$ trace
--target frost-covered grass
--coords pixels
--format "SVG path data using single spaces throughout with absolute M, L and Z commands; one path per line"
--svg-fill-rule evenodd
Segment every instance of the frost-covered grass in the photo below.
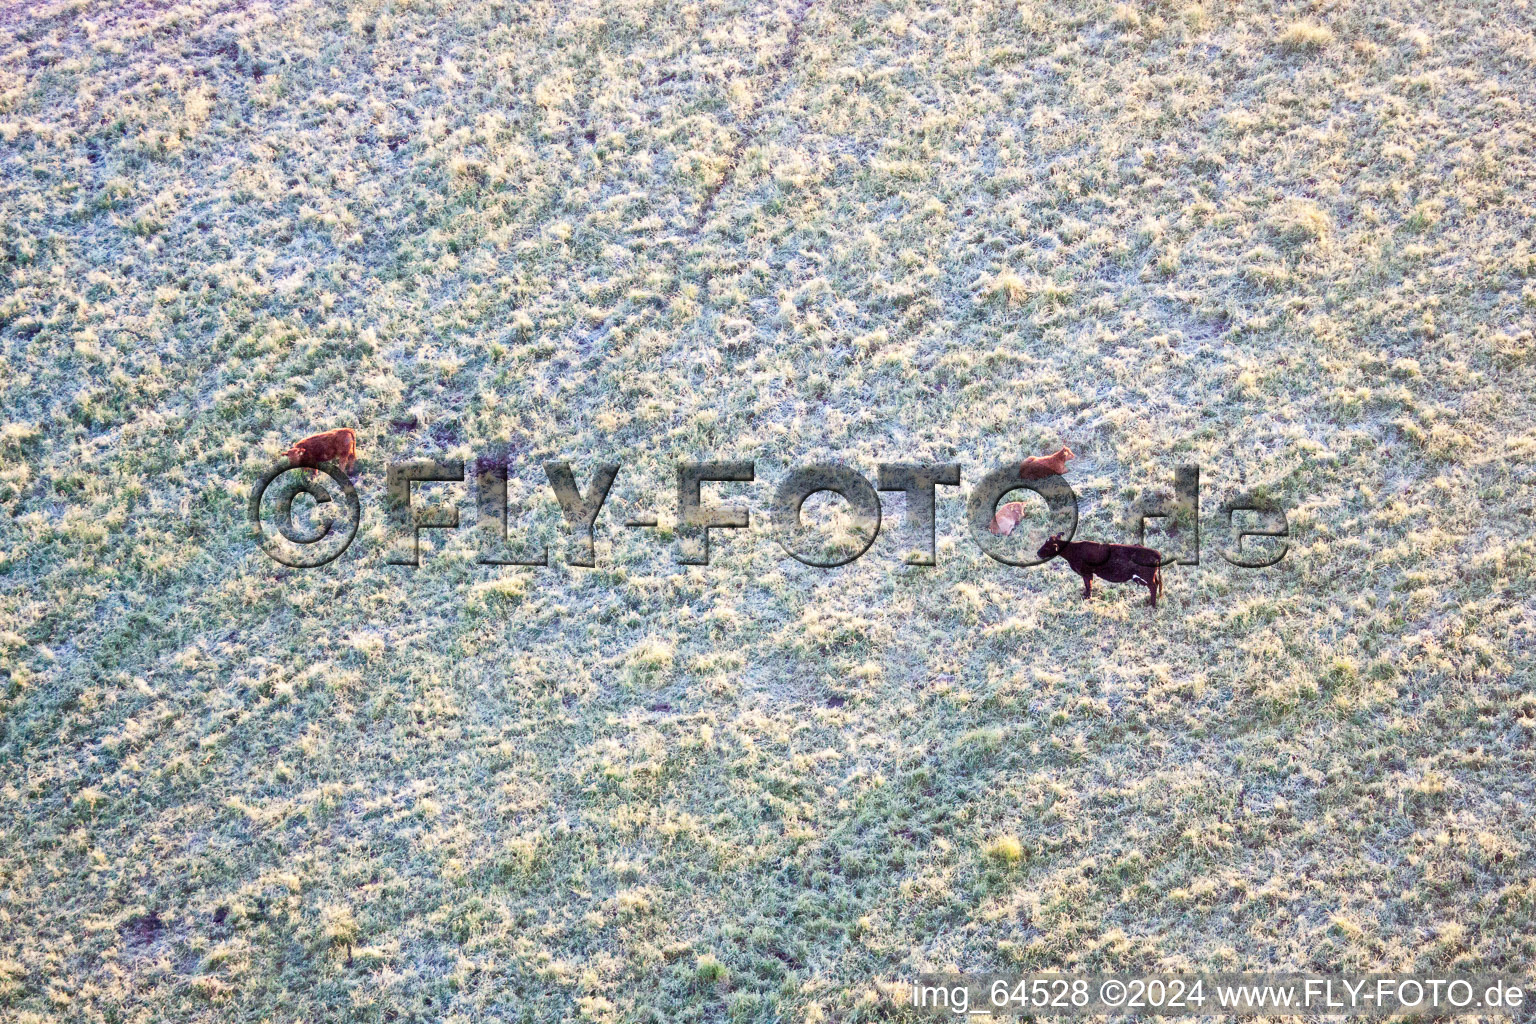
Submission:
M 1527 969 L 1536 950 L 1533 831 L 1536 309 L 1536 42 L 1526 4 L 840 3 L 13 3 L 0 30 L 0 1020 L 856 1020 L 899 1014 L 897 981 L 924 969 Z M 1014 570 L 985 558 L 964 532 L 964 489 L 939 488 L 939 566 L 907 568 L 898 497 L 868 555 L 827 572 L 785 558 L 766 528 L 771 490 L 791 466 L 822 460 L 960 462 L 968 487 L 993 465 L 1070 444 L 1085 538 L 1131 540 L 1137 506 L 1167 498 L 1178 464 L 1203 467 L 1203 564 L 1171 568 L 1156 612 L 1136 588 L 1106 586 L 1086 605 L 1064 566 Z M 384 468 L 391 460 L 510 455 L 515 526 L 556 522 L 542 460 L 624 464 L 598 530 L 598 568 L 521 569 L 478 566 L 468 491 L 453 487 L 466 529 L 429 539 L 419 570 L 385 565 Z M 358 428 L 364 524 L 348 554 L 321 571 L 283 571 L 253 546 L 242 517 L 251 482 L 298 436 L 343 424 Z M 757 482 L 706 488 L 755 510 L 750 532 L 716 534 L 709 568 L 674 565 L 674 464 L 700 458 L 756 460 Z M 1221 562 L 1220 501 L 1247 491 L 1290 507 L 1291 552 L 1278 569 L 1247 573 Z M 657 512 L 658 531 L 619 524 Z

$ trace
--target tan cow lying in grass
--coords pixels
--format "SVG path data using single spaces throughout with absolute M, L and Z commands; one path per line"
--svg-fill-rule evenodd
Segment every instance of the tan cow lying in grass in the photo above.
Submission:
M 990 532 L 995 535 L 1004 536 L 1010 535 L 1019 522 L 1027 515 L 1027 510 L 1024 502 L 1009 502 L 998 508 L 989 526 Z

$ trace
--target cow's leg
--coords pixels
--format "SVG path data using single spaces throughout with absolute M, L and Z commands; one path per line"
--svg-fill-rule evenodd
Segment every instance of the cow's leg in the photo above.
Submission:
M 1091 599 L 1092 591 L 1092 573 L 1083 573 L 1084 589 L 1084 599 Z

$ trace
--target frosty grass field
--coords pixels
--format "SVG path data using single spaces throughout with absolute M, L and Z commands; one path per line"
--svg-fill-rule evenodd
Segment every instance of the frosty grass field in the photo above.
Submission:
M 7 2 L 0 20 L 0 1021 L 843 1021 L 909 1017 L 901 983 L 923 969 L 1448 970 L 1525 972 L 1536 953 L 1536 585 L 1536 114 L 1536 14 L 1528 0 L 1184 3 L 491 3 Z M 1157 610 L 1139 587 L 1101 586 L 1089 603 L 1063 564 L 1018 570 L 987 559 L 964 532 L 964 493 L 987 469 L 1067 444 L 1083 512 L 1079 538 L 1132 541 L 1137 507 L 1167 498 L 1177 465 L 1202 466 L 1202 564 L 1170 567 Z M 803 567 L 774 544 L 761 510 L 789 468 L 820 460 L 960 462 L 967 487 L 940 488 L 938 566 L 904 566 L 897 495 L 870 552 L 836 571 Z M 340 425 L 357 428 L 364 518 L 353 548 L 322 570 L 287 571 L 260 553 L 243 519 L 250 484 L 299 436 Z M 466 529 L 429 532 L 419 570 L 385 564 L 384 466 L 403 458 L 471 458 L 507 455 L 516 525 L 554 539 L 548 569 L 479 566 L 467 486 L 421 490 L 459 503 Z M 754 508 L 752 529 L 716 534 L 708 568 L 673 562 L 675 464 L 707 458 L 755 460 L 758 482 L 705 490 Z M 543 460 L 624 464 L 599 527 L 596 569 L 566 566 Z M 1222 562 L 1219 502 L 1244 490 L 1288 507 L 1291 550 L 1276 569 L 1244 572 Z M 836 532 L 839 503 L 822 495 L 806 511 Z M 659 513 L 658 531 L 618 524 Z

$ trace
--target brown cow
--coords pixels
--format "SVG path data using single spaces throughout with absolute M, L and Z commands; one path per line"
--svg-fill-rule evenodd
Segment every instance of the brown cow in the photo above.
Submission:
M 1026 480 L 1039 480 L 1050 476 L 1063 474 L 1066 470 L 1066 461 L 1075 457 L 1068 447 L 1062 446 L 1056 453 L 1046 456 L 1026 458 L 1021 466 L 1019 477 Z
M 1062 534 L 1055 534 L 1038 551 L 1036 555 L 1044 561 L 1061 555 L 1084 580 L 1084 599 L 1091 598 L 1093 577 L 1098 576 L 1110 582 L 1135 581 L 1149 587 L 1151 606 L 1156 606 L 1158 596 L 1164 591 L 1160 565 L 1162 557 L 1159 551 L 1138 545 L 1062 541 Z
M 309 436 L 299 441 L 280 454 L 297 467 L 318 468 L 322 463 L 334 461 L 344 472 L 350 472 L 356 461 L 356 438 L 353 428 L 341 428 Z

